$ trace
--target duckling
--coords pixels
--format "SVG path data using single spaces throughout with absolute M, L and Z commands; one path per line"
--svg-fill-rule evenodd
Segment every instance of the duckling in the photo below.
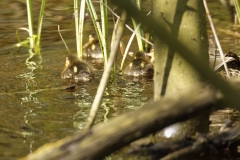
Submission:
M 89 58 L 103 58 L 103 54 L 100 47 L 99 40 L 97 38 L 96 34 L 91 34 L 90 36 L 89 34 L 89 39 L 87 43 L 84 44 L 83 49 L 83 56 Z
M 237 53 L 229 52 L 228 52 L 225 57 L 231 57 L 234 59 L 232 61 L 228 62 L 229 69 L 230 68 L 240 70 L 240 62 L 239 57 L 235 54 Z
M 62 79 L 67 79 L 72 81 L 72 80 L 77 83 L 80 82 L 86 82 L 90 81 L 94 78 L 93 69 L 87 62 L 80 61 L 78 57 L 75 55 L 70 55 L 66 57 L 66 59 L 65 68 L 63 70 L 61 74 Z
M 136 53 L 134 59 L 124 70 L 124 74 L 128 76 L 141 77 L 153 78 L 154 70 L 153 71 L 153 66 L 147 59 L 145 52 L 140 51 Z

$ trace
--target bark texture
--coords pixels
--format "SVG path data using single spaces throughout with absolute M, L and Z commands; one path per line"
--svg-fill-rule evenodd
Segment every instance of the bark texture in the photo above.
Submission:
M 206 26 L 206 21 L 205 12 L 202 0 L 153 0 L 152 3 L 153 18 L 154 18 L 156 22 L 163 26 L 171 35 L 171 36 L 175 37 L 184 44 L 187 49 L 191 51 L 196 55 L 198 59 L 208 62 L 208 42 Z M 155 100 L 159 99 L 163 96 L 167 95 L 176 96 L 179 91 L 194 87 L 199 85 L 203 80 L 195 70 L 176 52 L 175 48 L 171 47 L 156 37 L 154 37 L 155 62 L 154 63 L 154 98 Z M 192 120 L 185 123 L 173 125 L 169 129 L 174 131 L 175 135 L 167 135 L 167 138 L 172 137 L 182 137 L 187 135 L 185 134 L 193 134 L 197 131 L 204 132 L 208 132 L 208 116 L 206 113 L 205 115 Z M 165 133 L 169 130 L 164 130 L 162 135 L 166 137 Z
M 195 88 L 194 92 L 190 91 L 185 92 L 173 97 L 167 96 L 155 102 L 146 105 L 137 111 L 133 111 L 111 119 L 107 124 L 99 124 L 93 127 L 92 129 L 85 133 L 80 133 L 74 136 L 65 138 L 54 143 L 50 143 L 45 145 L 26 157 L 25 157 L 20 160 L 51 160 L 55 159 L 87 160 L 92 160 L 101 159 L 124 146 L 138 139 L 155 132 L 171 124 L 185 120 L 208 110 L 218 101 L 221 99 L 221 95 L 212 90 L 203 87 L 201 88 Z

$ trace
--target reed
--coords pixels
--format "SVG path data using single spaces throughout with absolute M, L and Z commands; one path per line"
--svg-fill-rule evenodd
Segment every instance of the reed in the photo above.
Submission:
M 237 0 L 233 0 L 236 11 L 238 19 L 238 22 L 240 22 L 240 10 L 239 1 Z
M 109 56 L 108 43 L 108 17 L 107 6 L 106 8 L 107 4 L 107 0 L 100 0 L 100 7 L 102 27 L 102 44 L 105 62 L 107 61 Z M 106 67 L 106 64 L 105 65 Z
M 79 30 L 78 28 L 79 36 L 79 43 L 78 46 L 79 44 L 80 55 L 79 53 L 79 58 L 82 59 L 83 45 L 83 28 L 84 22 L 85 10 L 85 6 L 86 2 L 85 0 L 81 0 L 79 15 Z
M 136 37 L 138 45 L 139 51 L 145 51 L 142 39 L 140 38 L 143 37 L 144 34 L 143 33 L 142 29 L 140 28 L 136 30 L 136 29 L 139 24 L 137 24 L 137 23 L 132 17 L 132 20 L 133 26 L 136 32 Z M 141 10 L 141 2 L 142 4 L 141 0 L 136 0 L 135 2 L 138 9 Z
M 28 21 L 28 28 L 29 38 L 30 42 L 29 40 L 30 45 L 29 48 L 32 49 L 33 49 L 35 45 L 33 35 L 33 21 L 32 6 L 32 0 L 26 0 L 27 9 Z
M 124 63 L 125 60 L 128 52 L 131 44 L 133 40 L 133 39 L 135 36 L 137 31 L 138 31 L 141 24 L 139 24 L 136 28 L 134 32 L 132 34 L 129 40 L 123 55 L 123 58 L 121 63 L 120 70 L 122 70 Z
M 86 3 L 88 7 L 90 15 L 94 25 L 96 33 L 98 37 L 100 44 L 100 46 L 104 55 L 104 64 L 105 68 L 107 64 L 108 52 L 108 43 L 107 39 L 108 35 L 108 25 L 107 10 L 105 5 L 103 4 L 108 0 L 102 0 L 100 4 L 101 10 L 101 14 L 102 28 L 99 22 L 99 20 L 94 6 L 91 0 L 86 0 Z
M 38 26 L 36 40 L 35 51 L 36 53 L 40 53 L 40 44 L 41 34 L 43 21 L 44 7 L 45 9 L 46 0 L 42 0 L 42 1 L 39 17 Z
M 22 27 L 18 29 L 17 28 L 16 35 L 17 33 L 18 42 L 17 47 L 23 46 L 27 46 L 29 48 L 29 52 L 35 54 L 39 54 L 40 52 L 40 43 L 41 35 L 43 20 L 43 16 L 46 0 L 42 0 L 42 2 L 39 16 L 37 34 L 34 34 L 33 27 L 33 11 L 32 0 L 26 0 L 27 9 L 28 21 L 28 28 L 24 28 Z M 19 30 L 24 30 L 28 32 L 29 33 L 29 37 L 22 41 L 21 40 L 18 34 Z M 25 45 L 28 43 L 29 43 L 29 45 Z
M 80 53 L 81 55 L 79 47 L 80 42 L 78 41 L 80 40 L 79 37 L 79 29 L 78 31 L 79 27 L 79 23 L 78 18 L 79 20 L 78 14 L 78 10 L 79 12 L 78 7 L 79 5 L 78 0 L 74 0 L 74 10 L 75 24 L 75 28 L 76 40 L 77 54 L 79 58 L 81 58 Z

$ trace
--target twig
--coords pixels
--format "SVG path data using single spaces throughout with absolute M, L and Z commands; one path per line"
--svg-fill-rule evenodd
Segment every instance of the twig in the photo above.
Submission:
M 218 38 L 214 25 L 211 18 L 210 13 L 207 6 L 206 0 L 203 0 L 204 5 L 206 12 L 207 16 L 209 20 L 210 25 L 215 39 L 217 46 L 218 47 L 221 58 L 226 72 L 228 78 L 230 78 L 230 76 L 227 65 L 224 59 L 224 54 L 222 50 L 221 45 Z
M 60 32 L 60 26 L 58 24 L 58 31 L 61 38 L 69 54 L 70 54 L 70 52 L 69 48 L 68 48 L 66 43 L 63 38 Z
M 118 24 L 118 29 L 117 29 L 115 42 L 111 49 L 110 55 L 106 68 L 103 73 L 102 78 L 99 85 L 91 110 L 88 119 L 88 123 L 85 128 L 87 130 L 89 130 L 92 126 L 95 120 L 95 118 L 97 114 L 98 109 L 101 103 L 102 98 L 107 84 L 107 82 L 110 76 L 111 70 L 115 60 L 119 46 L 119 44 L 121 40 L 123 35 L 124 25 L 126 20 L 127 14 L 124 10 L 122 13 L 121 20 Z

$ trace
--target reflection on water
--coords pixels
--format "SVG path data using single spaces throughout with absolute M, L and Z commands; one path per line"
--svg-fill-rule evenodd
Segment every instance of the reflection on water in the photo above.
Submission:
M 27 53 L 19 53 L 7 55 L 2 55 L 3 63 L 6 67 L 1 70 L 0 82 L 5 85 L 1 86 L 0 97 L 1 102 L 0 107 L 2 114 L 2 123 L 0 123 L 0 135 L 4 135 L 0 139 L 0 148 L 3 153 L 11 153 L 13 157 L 21 157 L 35 150 L 45 143 L 55 141 L 68 135 L 74 134 L 80 130 L 85 126 L 90 109 L 97 90 L 103 68 L 99 63 L 93 64 L 97 71 L 97 78 L 91 82 L 77 85 L 75 91 L 71 92 L 62 89 L 63 86 L 70 85 L 61 80 L 60 73 L 64 65 L 66 54 L 64 47 L 60 48 L 57 44 L 56 48 L 51 50 L 43 49 L 42 54 L 32 57 Z M 151 99 L 153 91 L 152 90 L 153 85 L 152 81 L 132 81 L 126 80 L 122 75 L 116 75 L 115 79 L 111 80 L 106 89 L 98 115 L 96 123 L 102 122 L 106 122 L 111 118 L 127 111 L 137 109 Z M 1 142 L 13 146 L 11 147 L 1 147 Z M 12 157 L 7 154 L 2 154 L 1 157 Z M 12 135 L 14 135 L 14 140 L 10 140 Z M 7 72 L 10 67 L 12 72 Z

